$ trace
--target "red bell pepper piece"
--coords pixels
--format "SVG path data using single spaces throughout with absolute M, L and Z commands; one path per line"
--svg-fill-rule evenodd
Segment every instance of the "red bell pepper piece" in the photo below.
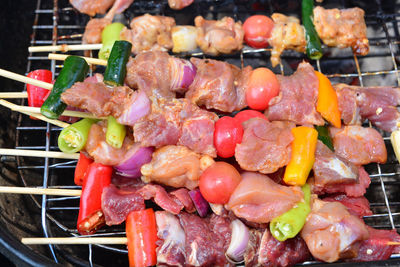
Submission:
M 91 158 L 87 157 L 85 153 L 81 152 L 80 151 L 80 156 L 77 164 L 75 170 L 74 177 L 74 181 L 76 185 L 81 186 L 83 185 L 84 178 L 90 164 L 94 162 L 93 161 Z
M 147 209 L 145 210 L 133 211 L 128 214 L 126 221 L 126 234 L 128 241 L 128 247 L 129 267 L 140 267 L 156 265 L 157 261 L 156 250 L 157 232 L 155 216 L 153 209 Z
M 41 107 L 45 100 L 49 92 L 49 90 L 36 86 L 28 84 L 27 83 L 28 104 L 29 106 L 34 107 Z M 27 77 L 42 81 L 49 83 L 52 83 L 52 72 L 48 70 L 42 69 L 38 69 L 28 73 Z
M 99 163 L 93 162 L 88 168 L 83 182 L 82 193 L 80 199 L 80 206 L 78 218 L 77 228 L 79 233 L 83 235 L 95 233 L 97 229 L 104 225 L 105 221 L 104 215 L 101 209 L 101 198 L 103 190 L 106 187 L 111 184 L 111 176 L 114 169 L 110 166 L 104 165 Z

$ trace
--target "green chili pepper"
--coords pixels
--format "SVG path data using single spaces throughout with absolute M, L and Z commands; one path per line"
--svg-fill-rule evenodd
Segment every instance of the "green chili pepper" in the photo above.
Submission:
M 102 32 L 101 37 L 102 35 L 102 47 L 99 51 L 98 57 L 101 59 L 107 60 L 109 57 L 110 53 L 115 41 L 120 40 L 120 33 L 125 26 L 121 23 L 118 22 L 107 25 Z
M 324 126 L 315 126 L 316 131 L 317 129 L 318 135 L 318 140 L 319 140 L 323 143 L 332 151 L 334 151 L 333 141 L 329 134 L 329 132 L 328 127 Z
M 89 131 L 93 123 L 95 123 L 99 120 L 85 118 L 63 129 L 60 134 L 58 138 L 58 146 L 61 151 L 67 153 L 74 153 L 80 151 L 85 145 L 88 137 Z
M 317 60 L 321 58 L 322 56 L 321 42 L 313 24 L 313 18 L 314 0 L 302 0 L 302 22 L 304 26 L 305 30 L 306 43 L 306 49 L 307 55 L 310 59 Z
M 125 125 L 119 124 L 113 116 L 109 116 L 108 119 L 107 129 L 106 136 L 106 142 L 110 145 L 116 148 L 121 148 L 125 137 L 126 135 L 126 129 Z
M 301 187 L 304 194 L 304 201 L 298 203 L 295 207 L 283 214 L 273 219 L 270 223 L 270 231 L 273 236 L 279 241 L 284 241 L 289 238 L 293 238 L 300 232 L 304 225 L 307 217 L 311 210 L 310 205 L 310 201 L 311 191 L 309 183 Z

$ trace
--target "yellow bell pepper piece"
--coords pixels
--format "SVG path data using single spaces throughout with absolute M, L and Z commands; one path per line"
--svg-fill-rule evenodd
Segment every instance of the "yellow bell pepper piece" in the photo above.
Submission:
M 284 182 L 289 185 L 302 186 L 305 184 L 309 174 L 313 166 L 315 159 L 315 153 L 318 135 L 318 132 L 313 128 L 304 126 L 300 126 L 292 129 L 291 131 L 294 137 L 294 141 L 292 143 L 292 148 L 291 159 L 289 163 L 286 168 L 284 176 Z
M 341 128 L 341 114 L 339 108 L 337 95 L 328 78 L 323 74 L 317 71 L 315 71 L 316 76 L 318 77 L 319 83 L 318 91 L 317 110 L 325 120 L 326 120 L 336 128 Z

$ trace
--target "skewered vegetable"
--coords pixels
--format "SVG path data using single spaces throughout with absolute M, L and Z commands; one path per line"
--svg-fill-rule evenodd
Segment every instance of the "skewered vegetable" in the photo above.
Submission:
M 109 57 L 113 46 L 115 42 L 115 41 L 120 40 L 120 33 L 125 26 L 121 23 L 115 22 L 117 23 L 112 23 L 106 26 L 103 30 L 101 35 L 102 43 L 103 44 L 100 50 L 98 55 L 100 59 L 105 59 L 106 61 Z
M 319 140 L 325 144 L 331 151 L 334 151 L 333 141 L 330 135 L 329 136 L 329 131 L 327 127 L 325 126 L 315 126 L 316 131 L 317 129 L 318 135 L 318 140 Z
M 305 223 L 307 216 L 311 212 L 310 203 L 311 190 L 309 184 L 305 184 L 302 188 L 304 195 L 304 201 L 300 202 L 293 208 L 287 212 L 273 219 L 270 223 L 270 231 L 273 236 L 278 240 L 282 242 L 287 239 L 295 237 L 299 233 L 303 227 Z
M 250 237 L 250 235 L 249 230 L 245 224 L 238 219 L 234 219 L 231 223 L 232 234 L 231 241 L 228 248 L 226 252 L 226 255 L 232 260 L 236 262 L 240 262 L 243 260 L 244 256 Z
M 269 17 L 262 15 L 253 15 L 246 19 L 243 25 L 244 32 L 244 39 L 247 44 L 252 47 L 257 48 L 263 48 L 268 46 L 268 39 L 271 35 L 272 29 L 274 25 L 273 21 Z
M 75 169 L 74 176 L 74 181 L 76 185 L 81 186 L 83 185 L 84 179 L 87 172 L 88 168 L 91 163 L 93 163 L 93 160 L 85 155 L 85 153 L 81 152 L 80 153 L 80 154 L 78 162 Z
M 217 151 L 218 156 L 223 158 L 227 158 L 232 157 L 235 153 L 236 144 L 241 143 L 242 138 L 244 133 L 243 127 L 240 122 L 236 120 L 233 117 L 225 116 L 217 120 L 215 124 L 214 137 L 214 145 Z
M 241 124 L 246 121 L 252 118 L 254 118 L 258 117 L 263 119 L 267 121 L 268 121 L 267 117 L 265 115 L 258 111 L 254 110 L 244 110 L 242 111 L 241 111 L 234 116 L 234 119 L 238 121 Z
M 394 151 L 397 159 L 400 163 L 400 130 L 397 130 L 392 132 L 390 138 L 392 145 Z
M 292 152 L 291 159 L 285 170 L 284 179 L 283 179 L 286 184 L 291 185 L 303 186 L 305 183 L 311 170 L 315 160 L 315 153 L 317 141 L 318 133 L 314 128 L 303 126 L 292 128 L 292 133 L 294 137 L 294 141 L 292 143 Z
M 95 162 L 89 165 L 86 176 L 84 180 L 82 188 L 82 192 L 80 200 L 80 205 L 77 226 L 78 232 L 83 235 L 92 234 L 100 227 L 105 223 L 104 215 L 101 209 L 101 198 L 103 190 L 106 187 L 111 184 L 111 177 L 113 169 L 111 166 L 108 166 Z
M 28 99 L 28 105 L 32 107 L 41 107 L 44 102 L 46 97 L 49 93 L 49 90 L 36 86 L 29 84 L 27 84 L 26 89 L 27 89 Z M 52 82 L 52 72 L 48 70 L 42 69 L 38 69 L 40 70 L 35 70 L 29 73 L 28 73 L 27 77 L 31 78 L 45 82 L 50 83 Z
M 225 204 L 228 202 L 231 195 L 241 180 L 241 177 L 238 171 L 232 165 L 225 162 L 216 162 L 213 164 L 204 171 L 200 177 L 200 181 L 199 186 L 201 193 L 206 200 L 211 203 L 218 204 Z
M 127 216 L 126 223 L 126 234 L 128 241 L 128 248 L 129 266 L 135 267 L 148 266 L 156 265 L 157 261 L 156 251 L 157 231 L 156 225 L 155 216 L 153 209 L 147 209 L 145 210 L 133 211 Z
M 306 49 L 307 55 L 310 59 L 317 60 L 321 58 L 322 57 L 322 53 L 321 44 L 319 37 L 315 29 L 313 22 L 313 18 L 314 0 L 302 0 L 302 21 L 305 29 L 306 43 Z
M 188 52 L 196 49 L 197 45 L 196 41 L 197 33 L 196 27 L 192 26 L 174 26 L 171 31 L 171 33 L 173 45 L 172 51 L 175 53 Z
M 125 125 L 123 125 L 117 122 L 117 121 L 113 116 L 109 116 L 107 122 L 106 142 L 113 147 L 117 148 L 121 148 L 126 135 L 126 129 Z
M 64 66 L 56 80 L 54 84 L 53 88 L 51 92 L 41 107 L 41 113 L 45 116 L 51 119 L 56 119 L 62 114 L 65 109 L 67 105 L 61 101 L 61 94 L 75 83 L 78 82 L 83 81 L 87 74 L 89 67 L 85 60 L 83 58 L 76 56 L 69 56 L 64 62 Z
M 194 204 L 197 211 L 200 217 L 206 217 L 210 208 L 209 203 L 205 200 L 200 191 L 197 187 L 196 189 L 189 191 L 189 195 Z
M 151 147 L 140 147 L 137 149 L 131 149 L 128 153 L 125 160 L 118 165 L 114 167 L 118 173 L 122 176 L 134 178 L 140 177 L 141 175 L 140 169 L 142 165 L 143 165 L 150 162 L 152 158 L 152 154 L 154 149 Z
M 339 108 L 337 95 L 329 80 L 326 76 L 316 70 L 315 73 L 318 78 L 319 84 L 318 91 L 317 110 L 321 115 L 327 121 L 337 128 L 341 128 L 341 114 Z
M 66 153 L 74 153 L 79 151 L 85 146 L 88 136 L 91 127 L 93 123 L 99 121 L 94 119 L 85 118 L 63 129 L 60 134 L 58 138 L 58 146 L 60 150 Z
M 249 84 L 246 90 L 246 100 L 249 107 L 256 110 L 264 110 L 268 108 L 270 100 L 279 94 L 280 87 L 279 82 L 275 74 L 270 70 L 266 68 L 257 68 L 252 71 Z
M 130 56 L 131 52 L 132 44 L 127 41 L 115 41 L 113 46 L 108 60 L 108 64 L 104 76 L 104 83 L 111 86 L 120 86 L 124 84 L 124 80 L 126 75 L 126 64 Z

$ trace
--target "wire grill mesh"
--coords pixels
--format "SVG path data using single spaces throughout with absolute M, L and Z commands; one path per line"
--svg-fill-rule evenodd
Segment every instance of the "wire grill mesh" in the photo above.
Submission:
M 325 55 L 320 62 L 311 62 L 319 70 L 336 82 L 350 83 L 365 86 L 379 85 L 400 86 L 398 66 L 400 37 L 399 31 L 400 5 L 394 1 L 384 1 L 376 0 L 376 2 L 330 1 L 324 6 L 330 8 L 334 7 L 341 8 L 359 6 L 366 10 L 366 20 L 371 49 L 369 55 L 357 58 L 349 49 L 324 48 Z M 132 17 L 146 13 L 166 15 L 175 17 L 178 24 L 193 24 L 195 15 L 202 15 L 207 18 L 217 19 L 227 15 L 242 21 L 251 14 L 262 13 L 271 14 L 275 12 L 298 15 L 300 1 L 289 0 L 285 1 L 259 0 L 209 0 L 197 1 L 186 11 L 172 11 L 168 8 L 166 0 L 152 1 L 136 0 L 125 14 L 127 22 Z M 374 215 L 364 217 L 366 223 L 377 228 L 388 229 L 400 229 L 400 198 L 398 192 L 399 184 L 400 166 L 395 158 L 388 134 L 382 132 L 388 151 L 388 162 L 384 164 L 371 164 L 366 167 L 372 181 L 366 195 L 370 202 Z M 66 0 L 52 1 L 38 0 L 35 15 L 31 45 L 76 44 L 81 42 L 80 38 L 88 18 L 72 9 Z M 25 186 L 33 186 L 75 188 L 72 177 L 76 161 L 42 158 L 19 157 L 17 160 L 19 173 Z M 66 236 L 77 235 L 76 222 L 79 206 L 79 197 L 59 197 L 31 196 L 41 215 L 41 222 L 44 236 Z M 126 256 L 119 257 L 114 254 L 127 254 L 126 249 L 122 246 L 89 246 L 85 249 L 68 246 L 56 246 L 50 245 L 49 249 L 56 263 L 62 258 L 76 265 L 87 265 L 102 264 L 104 259 L 111 257 L 114 265 L 127 264 Z M 33 121 L 25 116 L 20 116 L 16 132 L 16 149 L 58 150 L 56 142 L 60 128 L 38 121 Z M 270 49 L 253 49 L 246 47 L 240 54 L 223 56 L 218 58 L 240 66 L 246 65 L 271 67 L 269 61 Z M 44 53 L 29 54 L 27 71 L 42 68 L 51 69 L 56 77 L 61 67 L 60 62 L 50 61 Z M 291 51 L 285 51 L 282 56 L 282 64 L 273 70 L 277 73 L 291 74 L 301 60 L 305 59 L 303 54 Z M 98 232 L 95 236 L 121 236 L 125 235 L 123 227 L 112 227 Z M 184 57 L 204 55 L 199 51 L 191 54 L 179 55 Z

